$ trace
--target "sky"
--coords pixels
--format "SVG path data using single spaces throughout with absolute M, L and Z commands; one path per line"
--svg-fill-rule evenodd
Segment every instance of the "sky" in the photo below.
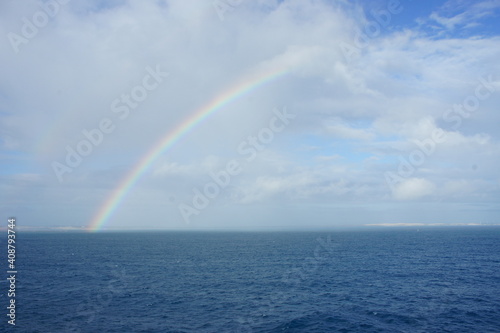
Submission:
M 4 220 L 14 215 L 22 227 L 79 228 L 87 230 L 146 229 L 187 230 L 236 229 L 240 230 L 323 228 L 395 223 L 500 223 L 500 135 L 498 129 L 500 121 L 500 0 L 399 1 L 297 0 L 235 0 L 79 1 L 75 0 L 25 1 L 6 0 L 0 3 L 0 212 Z

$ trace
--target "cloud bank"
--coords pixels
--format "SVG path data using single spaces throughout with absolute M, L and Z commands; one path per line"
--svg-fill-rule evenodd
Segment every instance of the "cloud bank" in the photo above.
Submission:
M 500 179 L 497 170 L 500 154 L 498 129 L 500 90 L 498 1 L 467 2 L 455 0 L 436 5 L 391 0 L 372 5 L 342 1 L 287 0 L 283 1 L 88 1 L 84 2 L 55 0 L 47 1 L 4 1 L 0 6 L 1 61 L 0 100 L 0 209 L 5 216 L 14 216 L 32 226 L 87 226 L 106 199 L 149 149 L 202 106 L 251 75 L 282 70 L 288 74 L 256 88 L 226 104 L 194 128 L 154 162 L 124 198 L 105 225 L 111 228 L 276 228 L 321 227 L 378 223 L 493 223 L 499 219 Z M 205 196 L 204 187 L 215 180 L 209 175 L 225 170 L 232 159 L 241 163 L 242 169 L 213 198 L 186 222 L 179 207 L 186 204 L 193 208 L 197 190 Z M 276 110 L 284 108 L 297 117 L 280 131 L 262 134 Z M 238 148 L 244 141 L 256 151 L 251 161 Z M 72 171 L 57 175 L 53 162 L 69 167 Z

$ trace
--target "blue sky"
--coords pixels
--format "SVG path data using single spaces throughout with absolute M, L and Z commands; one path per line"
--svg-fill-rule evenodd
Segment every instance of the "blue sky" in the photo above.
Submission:
M 110 229 L 258 229 L 357 226 L 369 223 L 499 223 L 500 181 L 497 168 L 500 158 L 499 125 L 500 77 L 500 0 L 385 1 L 309 0 L 207 1 L 50 1 L 4 1 L 0 6 L 0 68 L 0 210 L 3 217 L 16 216 L 24 226 L 53 228 L 86 227 L 116 187 L 155 143 L 215 97 L 253 76 L 283 70 L 288 74 L 258 87 L 228 104 L 193 129 L 151 164 L 104 225 Z M 242 167 L 224 186 L 215 184 L 212 175 L 224 172 L 233 159 Z M 286 110 L 295 117 L 275 131 L 272 125 L 275 110 Z M 197 190 L 208 200 L 205 207 L 195 207 Z M 251 154 L 251 137 L 265 141 Z M 211 184 L 219 187 L 213 198 L 203 191 Z M 113 125 L 107 134 L 100 130 Z

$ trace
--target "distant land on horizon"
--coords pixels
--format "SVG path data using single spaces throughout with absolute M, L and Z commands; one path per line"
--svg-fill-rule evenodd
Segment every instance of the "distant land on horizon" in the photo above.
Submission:
M 368 224 L 349 226 L 313 227 L 307 228 L 290 228 L 276 227 L 247 229 L 225 228 L 186 228 L 182 229 L 138 228 L 134 229 L 126 228 L 107 228 L 96 232 L 138 232 L 161 231 L 169 232 L 170 231 L 203 232 L 218 231 L 241 232 L 280 232 L 309 231 L 326 231 L 349 230 L 354 230 L 384 227 L 481 227 L 500 226 L 499 224 L 465 223 L 375 223 Z M 27 232 L 87 232 L 91 233 L 94 232 L 85 227 L 74 227 L 70 226 L 60 227 L 47 227 L 25 226 L 16 226 L 16 231 Z M 0 227 L 0 231 L 6 231 L 7 227 Z

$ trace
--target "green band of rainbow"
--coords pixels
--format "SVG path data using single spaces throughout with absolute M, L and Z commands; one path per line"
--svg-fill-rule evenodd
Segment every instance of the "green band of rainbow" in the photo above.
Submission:
M 287 71 L 280 70 L 260 75 L 247 79 L 225 91 L 212 100 L 206 105 L 200 108 L 173 130 L 167 134 L 149 150 L 126 176 L 122 180 L 107 199 L 94 216 L 88 226 L 88 231 L 97 231 L 101 229 L 118 207 L 123 199 L 159 156 L 174 145 L 178 140 L 206 118 L 229 103 L 262 85 L 287 73 Z

